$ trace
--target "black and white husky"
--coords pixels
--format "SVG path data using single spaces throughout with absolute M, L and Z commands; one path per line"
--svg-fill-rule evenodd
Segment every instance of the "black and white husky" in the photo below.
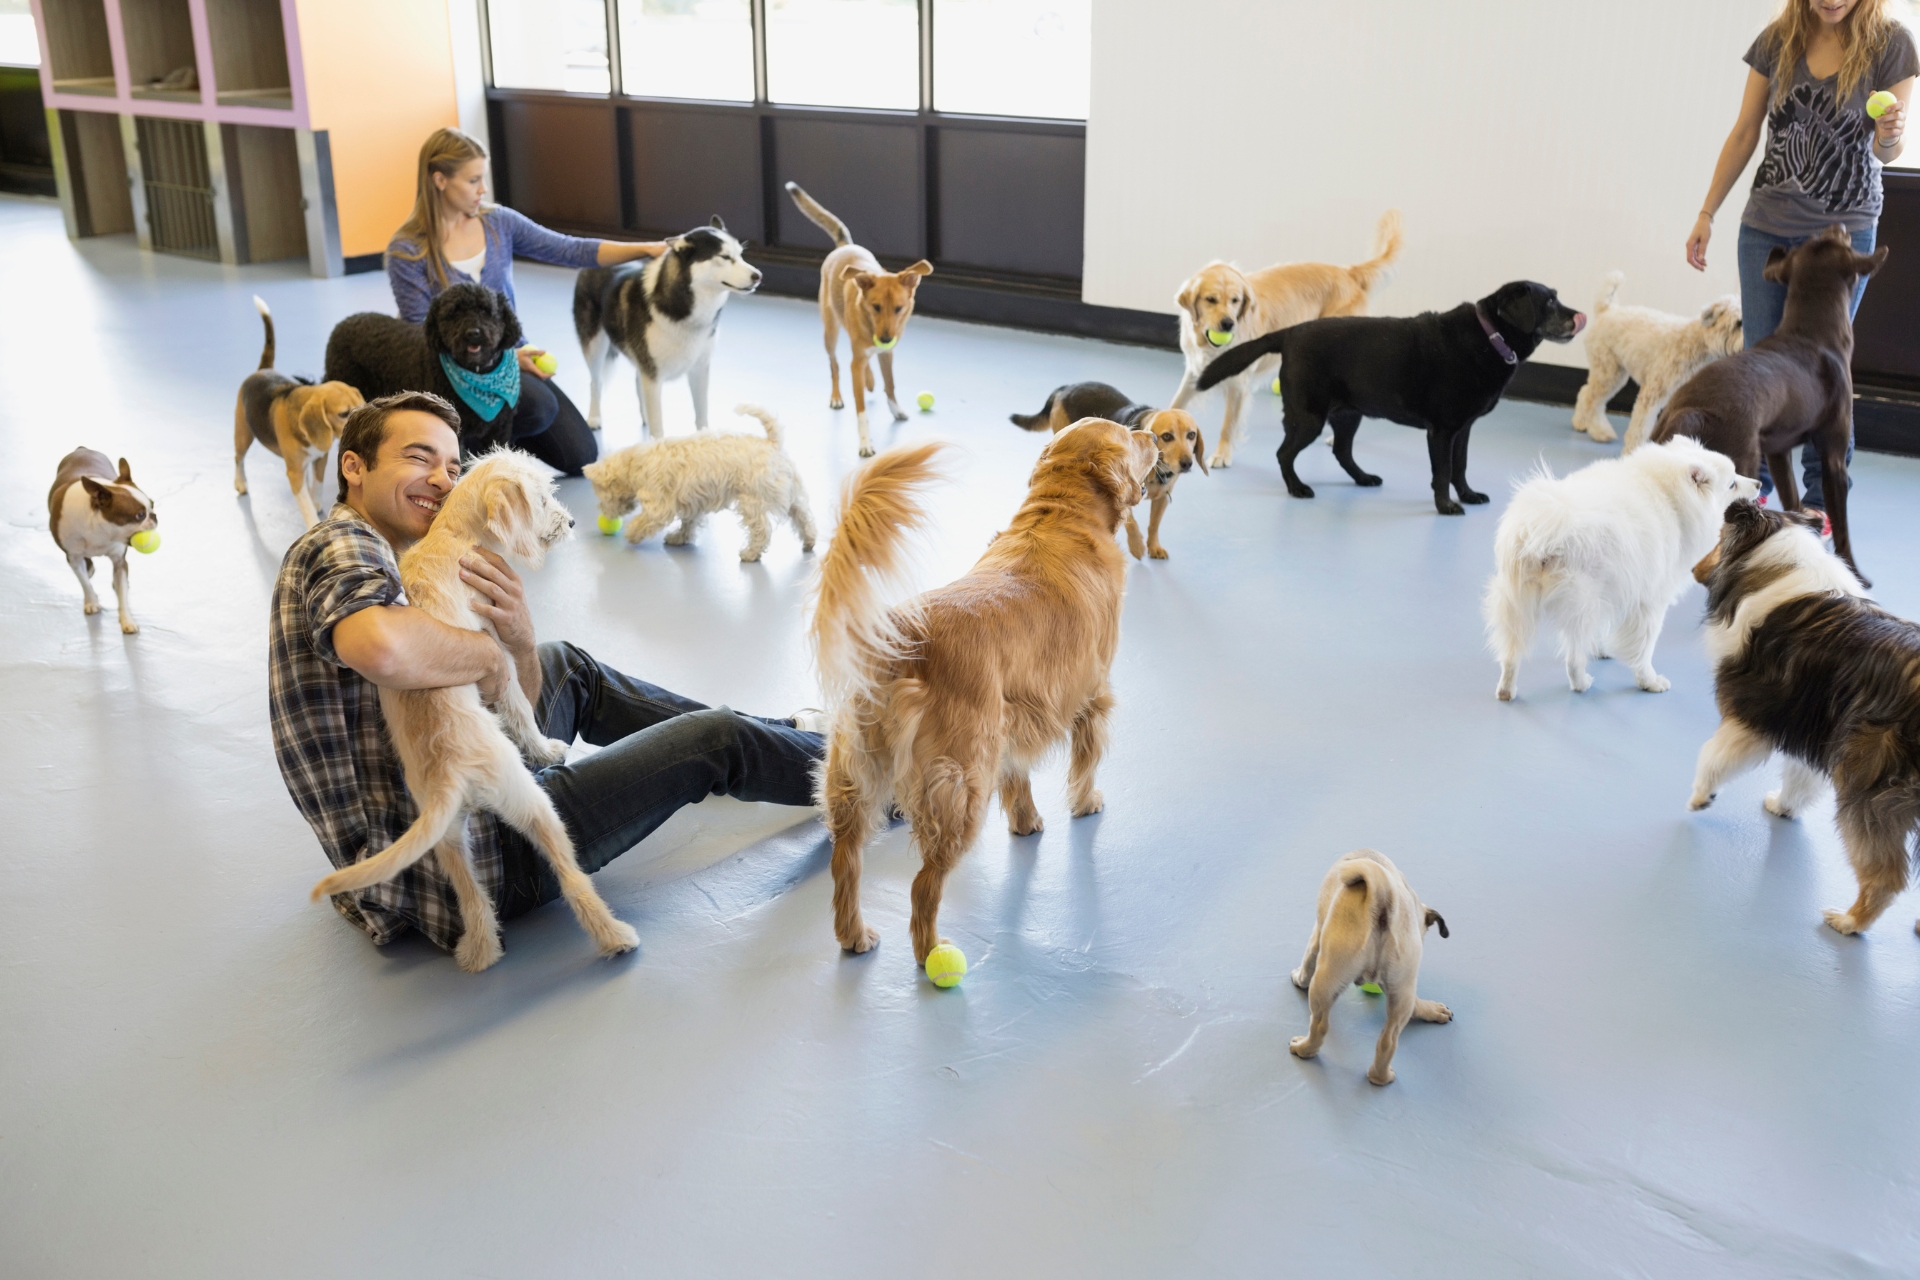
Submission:
M 708 429 L 708 375 L 721 312 L 730 294 L 755 292 L 763 274 L 744 260 L 745 247 L 715 215 L 709 227 L 697 228 L 671 241 L 668 253 L 646 262 L 584 269 L 577 276 L 573 305 L 575 326 L 592 380 L 587 423 L 596 429 L 601 425 L 601 390 L 607 368 L 617 352 L 635 363 L 644 426 L 656 440 L 665 435 L 660 392 L 662 382 L 685 375 L 693 399 L 696 430 Z
M 1788 819 L 1832 786 L 1836 795 L 1836 820 L 1860 888 L 1851 908 L 1824 912 L 1828 925 L 1848 935 L 1868 927 L 1908 884 L 1912 842 L 1920 811 L 1920 626 L 1890 614 L 1867 599 L 1857 575 L 1821 543 L 1818 513 L 1785 513 L 1738 501 L 1728 508 L 1720 542 L 1694 570 L 1708 589 L 1706 645 L 1714 666 L 1721 725 L 1700 751 L 1690 807 L 1705 809 L 1725 781 L 1779 753 L 1784 763 L 1783 785 L 1765 798 L 1765 809 Z

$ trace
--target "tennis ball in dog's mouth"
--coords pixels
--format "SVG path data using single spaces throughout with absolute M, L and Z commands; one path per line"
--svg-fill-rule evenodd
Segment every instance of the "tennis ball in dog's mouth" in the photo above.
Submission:
M 925 962 L 925 970 L 928 977 L 937 987 L 950 988 L 958 984 L 967 972 L 967 961 L 961 950 L 950 943 L 941 943 L 929 952 Z
M 1233 341 L 1233 333 L 1210 329 L 1205 332 L 1209 342 L 1216 347 L 1223 347 Z
M 1383 991 L 1382 987 L 1376 983 L 1363 983 L 1359 985 L 1363 993 L 1370 995 L 1381 995 Z
M 549 353 L 544 353 L 535 358 L 533 363 L 536 370 L 542 374 L 550 376 L 556 372 L 558 365 L 557 358 Z
M 602 514 L 597 519 L 597 527 L 602 534 L 609 536 L 615 535 L 621 530 L 622 520 Z
M 898 337 L 882 341 L 877 339 L 872 343 L 875 349 L 881 351 L 890 351 L 897 345 Z
M 922 391 L 917 397 L 917 405 L 922 412 L 929 412 L 933 409 L 935 402 L 935 395 L 929 391 Z
M 161 543 L 160 535 L 155 530 L 144 530 L 133 535 L 129 540 L 129 545 L 135 550 L 144 554 L 149 554 L 158 549 Z
M 1896 96 L 1886 90 L 1882 90 L 1874 93 L 1867 98 L 1865 105 L 1866 112 L 1872 119 L 1878 119 L 1892 106 L 1897 102 Z

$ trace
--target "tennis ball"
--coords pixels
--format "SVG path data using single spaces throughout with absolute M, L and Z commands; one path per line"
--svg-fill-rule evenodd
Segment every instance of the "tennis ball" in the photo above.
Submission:
M 546 375 L 551 375 L 556 372 L 558 365 L 557 358 L 549 353 L 543 353 L 535 358 L 533 362 L 535 369 Z
M 1271 393 L 1279 397 L 1282 393 L 1282 387 L 1280 378 L 1276 375 L 1271 385 Z
M 1224 347 L 1233 341 L 1233 333 L 1210 329 L 1205 332 L 1209 342 L 1216 347 Z
M 1897 102 L 1896 96 L 1885 90 L 1874 92 L 1866 101 L 1865 106 L 1866 113 L 1872 118 L 1878 119 L 1892 106 Z
M 933 409 L 935 402 L 935 395 L 929 391 L 922 391 L 917 398 L 918 408 L 923 412 L 929 412 Z
M 597 517 L 597 527 L 602 534 L 609 536 L 616 535 L 620 530 L 623 523 L 620 519 L 604 515 Z
M 159 548 L 161 541 L 160 535 L 155 530 L 146 530 L 134 534 L 129 540 L 129 545 L 135 550 L 144 554 L 150 554 Z
M 949 943 L 941 943 L 928 953 L 925 963 L 925 970 L 929 979 L 938 987 L 949 988 L 959 984 L 967 971 L 967 961 L 961 949 Z
M 873 343 L 874 348 L 880 351 L 890 351 L 897 345 L 898 337 L 883 341 L 876 339 Z
M 1376 983 L 1361 983 L 1360 988 L 1365 994 L 1372 995 L 1378 995 L 1382 994 L 1382 987 Z

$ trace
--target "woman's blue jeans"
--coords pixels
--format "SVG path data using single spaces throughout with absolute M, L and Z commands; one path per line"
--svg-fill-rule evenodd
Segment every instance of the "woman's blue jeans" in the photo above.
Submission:
M 1788 238 L 1770 234 L 1742 224 L 1738 230 L 1737 255 L 1745 346 L 1749 348 L 1776 331 L 1784 311 L 1787 286 L 1763 278 L 1762 273 L 1772 248 L 1792 249 L 1811 237 Z M 1803 503 L 1816 508 L 1824 507 L 1822 465 L 1816 446 L 1811 441 L 1802 446 Z M 1853 249 L 1861 255 L 1871 254 L 1876 244 L 1876 228 L 1869 228 L 1851 235 Z M 1857 280 L 1849 315 L 1856 313 L 1867 284 L 1866 276 Z M 1771 493 L 1773 485 L 1764 460 L 1760 466 L 1761 494 Z M 1850 435 L 1846 458 L 1850 465 L 1854 451 Z

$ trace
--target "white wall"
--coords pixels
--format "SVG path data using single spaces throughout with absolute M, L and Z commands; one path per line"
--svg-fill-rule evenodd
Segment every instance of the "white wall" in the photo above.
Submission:
M 459 128 L 489 146 L 489 139 L 481 45 L 480 0 L 447 0 L 450 38 L 452 47 Z
M 1588 310 L 1607 270 L 1627 272 L 1622 299 L 1685 313 L 1738 286 L 1732 250 L 1750 176 L 1742 178 L 1720 212 L 1704 278 L 1684 263 L 1683 246 L 1742 98 L 1744 50 L 1777 9 L 1777 0 L 1094 0 L 1092 102 L 1088 134 L 1084 300 L 1169 313 L 1182 279 L 1215 256 L 1253 267 L 1289 260 L 1357 261 L 1369 255 L 1377 215 L 1396 205 L 1405 215 L 1406 242 L 1396 279 L 1376 296 L 1376 314 L 1406 314 L 1484 295 L 1509 278 L 1534 278 L 1560 290 L 1570 304 Z M 1579 344 L 1543 348 L 1537 360 L 1584 365 Z

